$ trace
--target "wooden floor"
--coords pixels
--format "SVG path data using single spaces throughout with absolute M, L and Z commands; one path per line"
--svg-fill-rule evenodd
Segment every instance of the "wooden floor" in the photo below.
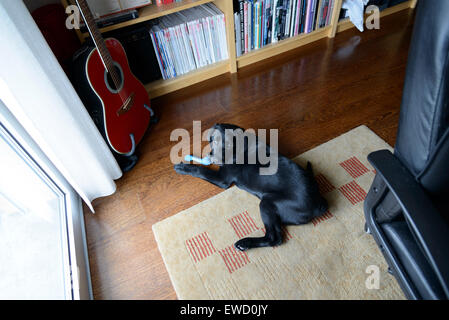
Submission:
M 177 175 L 169 158 L 170 148 L 177 143 L 169 140 L 171 131 L 177 128 L 191 129 L 193 120 L 201 120 L 203 131 L 217 122 L 233 123 L 246 128 L 279 128 L 279 151 L 289 157 L 293 157 L 362 124 L 366 125 L 389 143 L 394 144 L 396 133 L 407 56 L 413 22 L 413 11 L 407 10 L 381 19 L 381 29 L 360 33 L 354 29 L 338 34 L 335 39 L 322 40 L 278 57 L 244 69 L 236 75 L 225 75 L 172 94 L 153 100 L 153 106 L 160 117 L 160 121 L 145 138 L 140 147 L 140 161 L 133 170 L 117 181 L 117 192 L 109 197 L 95 200 L 94 205 L 97 214 L 93 215 L 86 210 L 85 217 L 94 299 L 177 299 L 152 233 L 153 224 L 194 205 L 220 192 L 218 188 L 198 179 Z

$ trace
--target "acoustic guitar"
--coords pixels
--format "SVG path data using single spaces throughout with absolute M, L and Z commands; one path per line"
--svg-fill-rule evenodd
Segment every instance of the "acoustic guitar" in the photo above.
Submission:
M 98 29 L 93 16 L 85 0 L 76 0 L 76 1 L 92 39 L 94 46 L 86 47 L 75 59 L 74 73 L 76 86 L 82 100 L 100 131 L 112 149 L 120 155 L 127 156 L 133 155 L 137 145 L 143 137 L 149 125 L 153 112 L 150 106 L 148 94 L 142 83 L 131 72 L 125 50 L 118 40 L 111 38 L 103 39 L 102 35 Z

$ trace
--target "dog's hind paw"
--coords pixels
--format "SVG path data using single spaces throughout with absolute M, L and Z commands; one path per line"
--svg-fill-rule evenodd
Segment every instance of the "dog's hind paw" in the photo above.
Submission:
M 237 249 L 241 251 L 245 251 L 250 248 L 250 242 L 249 238 L 243 238 L 235 243 L 234 246 Z
M 245 251 L 252 248 L 265 247 L 269 247 L 278 246 L 282 244 L 282 239 L 281 237 L 271 238 L 270 238 L 266 236 L 257 238 L 250 237 L 241 239 L 234 244 L 235 248 L 241 251 Z

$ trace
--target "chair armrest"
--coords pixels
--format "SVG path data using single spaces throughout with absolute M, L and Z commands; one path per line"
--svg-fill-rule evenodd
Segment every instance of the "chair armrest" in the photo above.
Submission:
M 378 174 L 382 177 L 389 189 L 397 199 L 403 211 L 406 220 L 413 234 L 421 246 L 423 253 L 427 258 L 441 283 L 443 289 L 447 297 L 449 297 L 449 227 L 447 223 L 435 207 L 429 197 L 424 190 L 404 165 L 388 150 L 379 150 L 368 155 L 368 160 L 376 170 Z

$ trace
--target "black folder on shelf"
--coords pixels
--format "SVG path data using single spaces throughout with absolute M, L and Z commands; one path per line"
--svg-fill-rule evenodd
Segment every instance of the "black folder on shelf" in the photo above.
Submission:
M 137 24 L 127 27 L 111 31 L 104 34 L 104 38 L 113 37 L 121 42 L 126 52 L 131 70 L 136 77 L 144 84 L 157 80 L 162 78 L 149 32 L 153 22 L 151 22 Z

